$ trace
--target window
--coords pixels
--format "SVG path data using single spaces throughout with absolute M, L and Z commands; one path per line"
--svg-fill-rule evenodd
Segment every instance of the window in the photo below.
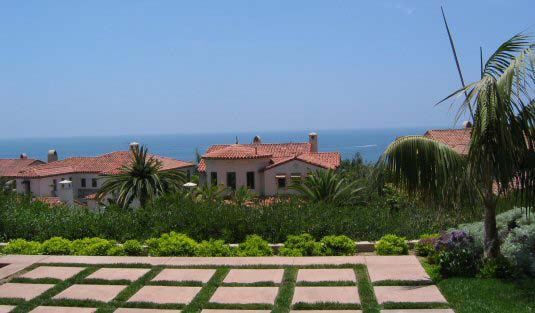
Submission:
M 210 182 L 211 186 L 214 186 L 218 184 L 217 176 L 217 172 L 211 172 L 210 175 Z
M 236 173 L 234 172 L 227 172 L 227 187 L 234 190 L 236 189 Z
M 278 188 L 281 189 L 285 189 L 286 187 L 286 176 L 283 174 L 279 174 L 281 175 L 276 175 L 277 183 Z
M 98 179 L 94 178 L 92 180 L 92 186 L 93 188 L 97 188 L 97 180 Z
M 190 170 L 187 170 L 186 173 L 186 178 L 188 182 L 191 181 L 191 174 Z
M 301 178 L 301 174 L 299 173 L 293 173 L 291 174 L 291 178 L 292 184 L 298 185 L 299 184 L 300 184 L 302 179 Z
M 57 180 L 55 179 L 52 180 L 53 187 L 53 191 L 57 191 Z
M 255 189 L 255 173 L 251 171 L 252 172 L 247 172 L 247 188 L 250 189 Z
M 81 180 L 81 187 L 84 188 L 86 187 L 86 180 L 87 179 L 83 178 Z

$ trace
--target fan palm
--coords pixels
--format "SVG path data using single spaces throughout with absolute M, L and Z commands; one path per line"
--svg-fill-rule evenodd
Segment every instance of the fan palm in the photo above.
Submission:
M 196 196 L 198 200 L 205 201 L 211 203 L 213 203 L 223 198 L 227 191 L 227 189 L 219 185 L 214 185 L 208 186 L 208 184 L 204 184 L 201 186 L 196 188 Z
M 473 123 L 468 155 L 464 158 L 448 146 L 433 140 L 420 136 L 414 136 L 399 138 L 386 149 L 376 165 L 376 177 L 381 180 L 390 182 L 410 195 L 417 196 L 439 202 L 453 204 L 468 196 L 475 196 L 485 208 L 485 256 L 491 258 L 500 256 L 499 240 L 496 225 L 496 208 L 498 199 L 514 191 L 526 206 L 531 208 L 535 202 L 534 137 L 535 110 L 533 100 L 535 87 L 535 61 L 534 44 L 527 35 L 518 34 L 502 44 L 488 60 L 481 74 L 481 79 L 454 92 L 439 103 L 465 95 L 465 99 L 459 106 L 456 121 L 467 111 L 473 112 Z
M 303 182 L 292 185 L 288 188 L 298 191 L 306 200 L 313 202 L 320 202 L 338 204 L 348 203 L 355 199 L 363 188 L 357 188 L 354 182 L 348 182 L 333 170 L 322 171 L 318 170 L 318 171 L 311 173 Z
M 131 162 L 121 168 L 119 174 L 107 177 L 101 189 L 97 195 L 99 200 L 108 194 L 112 194 L 117 196 L 117 203 L 122 206 L 126 207 L 131 204 L 134 199 L 138 199 L 142 208 L 149 201 L 165 193 L 174 191 L 179 189 L 186 180 L 184 173 L 176 170 L 162 171 L 162 163 L 158 160 L 148 154 L 147 147 L 141 147 L 131 148 Z

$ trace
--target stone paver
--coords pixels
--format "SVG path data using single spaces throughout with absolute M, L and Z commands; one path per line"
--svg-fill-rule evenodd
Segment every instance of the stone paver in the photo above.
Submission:
M 47 306 L 40 306 L 29 312 L 32 313 L 92 313 L 96 312 L 96 309 L 94 308 L 71 307 L 69 307 Z
M 86 284 L 82 285 L 76 284 L 69 287 L 65 290 L 52 298 L 55 299 L 62 299 L 85 300 L 91 300 L 104 302 L 108 302 L 112 300 L 123 290 L 128 286 L 122 285 L 94 285 Z
M 0 313 L 8 313 L 12 311 L 15 307 L 16 306 L 4 305 L 0 305 Z
M 138 279 L 151 270 L 147 268 L 102 268 L 87 276 L 87 279 L 115 280 L 123 280 L 134 281 Z
M 20 277 L 24 278 L 35 279 L 48 278 L 52 278 L 61 280 L 65 280 L 71 278 L 85 269 L 84 267 L 65 267 L 45 266 L 41 266 L 37 268 L 20 276 Z
M 278 287 L 219 287 L 215 292 L 209 301 L 210 303 L 231 304 L 274 304 L 278 291 Z
M 381 313 L 456 313 L 451 309 L 406 309 L 404 310 L 381 310 Z
M 429 276 L 425 271 L 415 256 L 366 256 L 366 262 L 370 278 L 372 282 L 388 280 L 419 281 L 429 281 L 431 280 Z
M 206 283 L 208 282 L 216 271 L 215 269 L 164 269 L 151 281 L 177 281 L 179 282 L 190 281 Z
M 361 304 L 357 287 L 346 286 L 344 287 L 296 287 L 295 290 L 292 304 L 301 303 L 329 303 L 352 304 Z
M 381 304 L 389 302 L 400 303 L 404 302 L 417 303 L 428 303 L 432 302 L 441 303 L 448 303 L 436 286 L 432 285 L 430 286 L 378 286 L 374 287 L 377 300 Z
M 237 310 L 227 309 L 204 309 L 200 312 L 203 313 L 269 313 L 272 311 L 268 310 L 243 310 L 235 309 Z
M 177 313 L 181 312 L 180 310 L 176 310 L 158 309 L 147 309 L 129 308 L 120 308 L 116 310 L 115 309 L 114 313 Z
M 291 310 L 290 313 L 361 313 L 364 311 L 358 310 Z
M 194 298 L 201 289 L 201 287 L 193 287 L 171 286 L 145 286 L 141 289 L 128 300 L 128 302 L 150 302 L 160 304 L 189 304 Z
M 231 269 L 228 274 L 224 279 L 223 283 L 241 283 L 245 284 L 250 283 L 266 282 L 277 283 L 281 283 L 283 278 L 284 270 L 282 269 Z
M 20 298 L 26 300 L 30 300 L 40 295 L 55 285 L 51 284 L 36 284 L 14 283 L 7 283 L 0 286 L 0 298 Z
M 345 281 L 356 282 L 356 277 L 355 273 L 353 269 L 301 269 L 298 271 L 297 282 L 336 282 Z

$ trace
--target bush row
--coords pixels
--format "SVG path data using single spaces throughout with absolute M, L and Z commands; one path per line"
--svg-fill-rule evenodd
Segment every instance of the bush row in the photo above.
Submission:
M 53 237 L 41 243 L 36 241 L 28 241 L 24 239 L 11 240 L 2 252 L 8 254 L 25 254 L 32 255 L 36 254 L 53 255 L 134 256 L 146 255 L 155 256 L 189 256 L 212 257 L 241 256 L 269 256 L 274 255 L 274 251 L 264 239 L 257 235 L 249 235 L 244 242 L 233 248 L 222 240 L 212 240 L 198 242 L 184 234 L 173 232 L 155 238 L 150 238 L 144 242 L 145 246 L 138 240 L 129 240 L 120 245 L 115 241 L 96 237 L 79 239 L 73 241 L 60 237 Z M 289 236 L 285 243 L 285 247 L 281 249 L 280 255 L 287 256 L 323 256 L 352 255 L 357 251 L 354 241 L 346 236 L 325 236 L 319 243 L 309 234 Z

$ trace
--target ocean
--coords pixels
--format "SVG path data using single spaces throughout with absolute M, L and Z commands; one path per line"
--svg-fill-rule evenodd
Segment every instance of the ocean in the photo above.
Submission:
M 0 139 L 0 158 L 18 158 L 21 153 L 25 153 L 31 158 L 46 160 L 47 151 L 54 148 L 57 152 L 60 159 L 76 156 L 95 156 L 114 151 L 128 149 L 129 143 L 134 141 L 147 146 L 150 153 L 190 161 L 195 159 L 195 150 L 198 149 L 203 154 L 209 146 L 216 144 L 229 144 L 236 143 L 236 136 L 240 143 L 250 143 L 255 135 L 259 135 L 264 143 L 308 142 L 308 131 L 273 131 L 256 133 L 251 132 L 202 134 L 131 135 L 92 137 L 28 138 L 20 139 Z M 357 153 L 361 154 L 367 162 L 375 162 L 387 146 L 399 136 L 424 134 L 427 128 L 392 128 L 390 129 L 322 130 L 317 131 L 320 151 L 340 151 L 343 159 L 353 158 Z

